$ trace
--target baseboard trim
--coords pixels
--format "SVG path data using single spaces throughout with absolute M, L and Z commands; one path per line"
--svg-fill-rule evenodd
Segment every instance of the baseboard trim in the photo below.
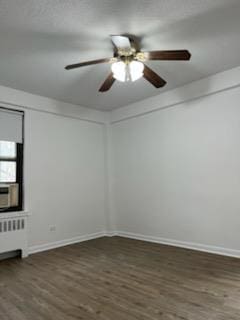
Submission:
M 150 236 L 132 233 L 128 232 L 119 231 L 115 234 L 122 237 L 151 242 L 168 245 L 188 249 L 205 252 L 215 254 L 232 257 L 236 258 L 240 258 L 240 250 L 236 250 L 220 247 L 189 242 L 174 240 L 165 238 Z
M 100 238 L 106 236 L 108 236 L 107 232 L 103 232 L 105 231 L 91 234 L 83 235 L 68 239 L 58 241 L 29 247 L 29 249 L 28 253 L 31 254 L 32 254 L 49 250 L 65 246 L 70 245 L 75 243 L 79 243 L 85 241 Z
M 120 234 L 118 232 L 114 231 L 109 231 L 105 232 L 105 235 L 103 236 L 112 237 L 117 236 Z
M 33 246 L 29 248 L 28 255 L 49 250 L 65 246 L 90 240 L 100 238 L 105 236 L 110 237 L 118 236 L 133 239 L 150 242 L 162 244 L 194 250 L 199 251 L 231 257 L 240 258 L 240 250 L 236 250 L 220 247 L 189 242 L 181 241 L 159 237 L 145 235 L 127 232 L 121 231 L 103 231 L 101 232 L 79 236 L 69 239 L 67 239 L 45 244 Z

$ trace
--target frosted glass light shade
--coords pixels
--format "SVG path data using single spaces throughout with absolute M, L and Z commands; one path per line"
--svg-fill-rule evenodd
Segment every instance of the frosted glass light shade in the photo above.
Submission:
M 144 66 L 142 62 L 137 61 L 133 61 L 129 64 L 131 79 L 131 81 L 135 81 L 143 76 L 143 74 Z
M 111 69 L 113 73 L 113 77 L 118 80 L 122 82 L 129 81 L 127 80 L 134 81 L 135 81 L 143 76 L 143 74 L 144 66 L 142 62 L 137 61 L 133 61 L 128 64 L 127 64 L 122 61 L 120 61 L 112 64 Z
M 113 73 L 113 77 L 118 80 L 122 82 L 126 81 L 126 64 L 124 62 L 120 61 L 121 62 L 116 62 L 112 64 L 111 69 Z

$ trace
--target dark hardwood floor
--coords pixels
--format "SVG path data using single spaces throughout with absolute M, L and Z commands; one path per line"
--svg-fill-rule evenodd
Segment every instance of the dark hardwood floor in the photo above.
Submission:
M 78 319 L 91 320 L 95 319 L 108 320 L 153 320 L 157 319 L 170 320 L 240 320 L 240 259 L 235 259 L 167 246 L 116 237 L 112 238 L 103 238 L 65 247 L 42 253 L 33 255 L 24 260 L 16 259 L 5 260 L 0 262 L 0 320 L 73 320 Z

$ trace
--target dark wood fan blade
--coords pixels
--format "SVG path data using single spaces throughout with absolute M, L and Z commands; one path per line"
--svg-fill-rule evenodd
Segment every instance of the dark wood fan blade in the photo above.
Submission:
M 156 73 L 150 68 L 148 66 L 144 65 L 143 77 L 148 81 L 154 86 L 157 88 L 163 87 L 166 83 L 167 82 L 163 79 Z
M 64 68 L 67 70 L 69 70 L 85 66 L 94 65 L 96 64 L 107 63 L 111 62 L 112 58 L 105 58 L 103 59 L 93 60 L 80 63 L 69 65 L 68 65 Z
M 190 52 L 187 50 L 169 50 L 167 51 L 156 51 L 144 52 L 144 54 L 147 60 L 190 60 L 191 56 Z
M 106 79 L 102 85 L 99 90 L 99 92 L 105 92 L 109 90 L 112 86 L 116 79 L 113 77 L 113 73 L 111 72 Z

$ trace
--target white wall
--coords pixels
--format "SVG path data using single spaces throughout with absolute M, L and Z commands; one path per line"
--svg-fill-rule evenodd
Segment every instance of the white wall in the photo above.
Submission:
M 29 213 L 29 231 L 28 244 L 31 252 L 41 250 L 94 236 L 101 235 L 106 229 L 107 220 L 106 187 L 106 151 L 105 147 L 106 125 L 106 113 L 68 104 L 4 87 L 0 87 L 0 98 L 2 106 L 18 109 L 25 111 L 25 133 L 24 168 L 25 186 L 24 207 Z M 52 228 L 57 230 L 51 232 Z
M 30 246 L 52 242 L 100 232 L 105 230 L 105 202 L 104 147 L 104 129 L 102 125 L 62 117 L 34 111 L 27 112 L 25 125 L 26 147 L 25 159 L 26 163 L 26 181 L 27 207 L 32 214 L 29 241 Z M 50 226 L 56 226 L 56 232 L 50 232 Z
M 240 88 L 237 87 L 173 106 L 165 109 L 153 110 L 147 109 L 147 100 L 139 104 L 140 109 L 144 110 L 145 114 L 140 115 L 136 112 L 137 104 L 133 106 L 134 112 L 129 106 L 126 111 L 124 121 L 123 110 L 117 111 L 112 118 L 113 142 L 112 147 L 114 166 L 114 185 L 115 209 L 117 220 L 117 228 L 122 234 L 184 245 L 188 245 L 202 249 L 213 249 L 217 247 L 216 251 L 239 254 L 240 244 L 240 133 Z M 157 99 L 162 102 L 161 95 L 153 101 L 157 109 Z M 186 89 L 184 98 L 188 98 Z

